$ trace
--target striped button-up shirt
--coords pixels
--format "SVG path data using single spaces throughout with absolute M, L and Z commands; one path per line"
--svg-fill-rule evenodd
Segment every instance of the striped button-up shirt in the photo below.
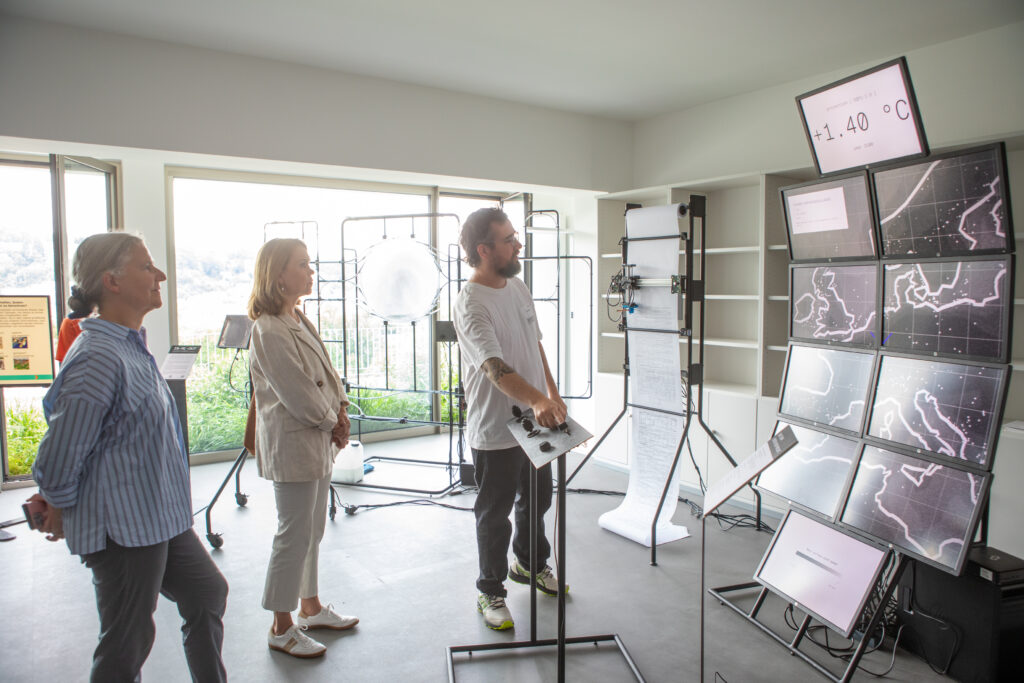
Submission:
M 58 376 L 44 398 L 43 407 L 49 428 L 41 443 L 32 472 L 42 494 L 51 505 L 62 509 L 64 531 L 71 553 L 82 555 L 105 549 L 107 535 L 121 546 L 136 547 L 163 543 L 192 527 L 191 496 L 187 455 L 174 401 L 139 331 L 100 319 L 82 320 L 82 332 L 67 355 Z

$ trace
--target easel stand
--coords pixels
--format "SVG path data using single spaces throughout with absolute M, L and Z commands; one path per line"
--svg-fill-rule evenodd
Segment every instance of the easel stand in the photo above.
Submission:
M 903 573 L 912 560 L 900 555 L 897 567 L 889 581 L 882 598 L 874 612 L 846 668 L 841 676 L 837 676 L 799 648 L 807 633 L 812 617 L 806 614 L 792 639 L 785 638 L 757 619 L 758 614 L 769 593 L 768 589 L 755 582 L 732 585 L 710 589 L 708 593 L 718 599 L 722 605 L 727 606 L 781 645 L 793 655 L 797 656 L 827 679 L 836 683 L 846 683 L 851 680 L 867 648 L 870 634 L 874 633 L 884 613 L 885 606 L 889 601 L 898 584 Z M 750 610 L 745 610 L 728 599 L 725 594 L 760 589 L 754 604 Z M 703 647 L 702 649 L 701 676 L 703 681 Z
M 662 508 L 672 485 L 674 475 L 694 417 L 697 423 L 733 467 L 736 462 L 703 419 L 703 377 L 705 333 L 706 199 L 703 195 L 690 195 L 686 211 L 690 229 L 684 233 L 647 237 L 621 237 L 622 263 L 621 286 L 626 289 L 644 287 L 669 286 L 672 292 L 684 296 L 684 315 L 683 328 L 676 330 L 629 328 L 624 314 L 618 328 L 625 333 L 623 408 L 569 478 L 569 483 L 596 451 L 625 414 L 628 408 L 638 408 L 685 418 L 684 426 L 651 526 L 651 566 L 657 566 L 657 526 Z M 652 332 L 674 334 L 686 339 L 686 404 L 684 412 L 674 412 L 633 403 L 629 399 L 629 330 L 637 332 Z M 628 250 L 630 242 L 651 240 L 682 240 L 684 247 L 684 272 L 668 279 L 645 279 L 628 276 L 630 266 Z M 699 248 L 700 279 L 694 277 L 694 234 L 698 228 L 700 233 Z M 697 362 L 694 363 L 693 305 L 700 302 L 697 338 Z M 761 520 L 761 494 L 752 488 L 756 502 L 756 523 L 759 530 L 764 527 Z M 696 412 L 690 411 L 690 404 L 696 387 Z M 701 220 L 699 228 L 694 224 L 697 219 Z
M 538 539 L 533 536 L 537 518 L 537 469 L 532 469 L 531 476 L 530 541 L 531 590 L 530 613 L 530 639 L 525 641 L 502 642 L 473 645 L 450 646 L 446 648 L 450 683 L 455 683 L 454 657 L 456 653 L 466 653 L 471 657 L 476 652 L 557 646 L 557 683 L 565 683 L 565 645 L 589 643 L 614 642 L 637 681 L 644 683 L 644 679 L 618 634 L 609 634 L 566 638 L 565 619 L 566 527 L 566 454 L 557 458 L 558 485 L 557 508 L 558 605 L 557 610 L 557 639 L 541 639 L 537 638 L 536 593 L 536 548 Z

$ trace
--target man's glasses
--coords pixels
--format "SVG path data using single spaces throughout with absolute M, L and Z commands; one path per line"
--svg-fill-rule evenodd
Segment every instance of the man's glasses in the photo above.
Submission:
M 519 233 L 514 231 L 511 235 L 501 240 L 497 241 L 499 243 L 511 245 L 519 242 Z M 481 243 L 493 246 L 497 243 L 493 240 L 483 242 Z

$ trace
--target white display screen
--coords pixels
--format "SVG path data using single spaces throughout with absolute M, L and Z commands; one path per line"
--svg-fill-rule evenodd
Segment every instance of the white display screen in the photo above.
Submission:
M 847 636 L 852 632 L 869 594 L 875 585 L 887 556 L 887 551 L 866 543 L 822 523 L 791 511 L 776 534 L 754 578 L 759 582 L 797 604 L 803 610 Z
M 898 60 L 835 85 L 797 98 L 809 140 L 821 175 L 861 167 L 885 161 L 925 154 L 927 150 L 923 132 L 920 128 L 916 103 L 905 72 L 905 61 Z

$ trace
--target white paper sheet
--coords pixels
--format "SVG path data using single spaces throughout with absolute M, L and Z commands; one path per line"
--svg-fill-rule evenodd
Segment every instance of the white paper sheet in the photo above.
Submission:
M 625 498 L 619 507 L 603 514 L 598 521 L 600 526 L 649 547 L 651 543 L 651 525 L 657 515 L 657 540 L 659 544 L 690 536 L 687 529 L 670 521 L 676 509 L 679 473 L 677 468 L 669 485 L 669 492 L 659 514 L 657 509 L 682 432 L 685 418 L 633 407 L 630 414 L 630 477 Z M 640 288 L 634 295 L 635 312 L 627 315 L 631 403 L 682 414 L 684 408 L 681 395 L 679 335 L 671 333 L 629 331 L 631 327 L 678 331 L 678 296 L 665 287 Z M 633 275 L 642 278 L 667 278 L 678 273 L 680 241 L 665 239 L 629 243 L 627 253 L 628 263 L 634 264 Z M 627 215 L 627 234 L 631 237 L 663 236 L 680 233 L 678 204 L 631 211 Z
M 161 368 L 161 373 L 166 380 L 187 380 L 191 372 L 193 366 L 198 356 L 200 348 L 199 346 L 172 346 L 167 355 Z

